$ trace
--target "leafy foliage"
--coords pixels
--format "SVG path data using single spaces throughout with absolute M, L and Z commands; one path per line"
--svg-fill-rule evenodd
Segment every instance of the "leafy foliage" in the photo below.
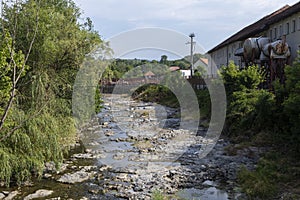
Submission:
M 241 91 L 237 91 L 233 93 L 233 97 L 234 101 L 232 101 L 229 107 L 228 119 L 232 125 L 231 132 L 235 129 L 241 130 L 254 129 L 258 131 L 266 128 L 272 125 L 273 111 L 275 103 L 274 96 L 273 94 L 264 90 L 249 89 L 245 89 Z
M 3 27 L 0 31 L 0 116 L 3 120 L 0 129 L 0 181 L 4 181 L 9 185 L 11 181 L 19 184 L 28 179 L 33 175 L 40 176 L 43 170 L 45 162 L 53 161 L 58 165 L 62 161 L 64 151 L 68 149 L 69 145 L 75 142 L 76 134 L 75 124 L 71 111 L 73 87 L 76 75 L 86 55 L 92 50 L 99 47 L 102 42 L 98 33 L 94 31 L 90 19 L 83 23 L 79 23 L 80 15 L 79 9 L 72 0 L 39 1 L 29 0 L 27 1 L 17 1 L 13 4 L 9 1 L 3 1 L 2 17 L 0 23 Z M 99 92 L 95 97 L 98 103 L 100 99 Z
M 176 97 L 169 88 L 166 87 L 162 85 L 151 84 L 147 84 L 138 88 L 132 95 L 134 99 L 138 99 L 147 102 L 156 102 L 162 104 L 160 105 L 165 105 L 171 107 L 178 107 L 179 105 L 179 103 Z
M 221 70 L 221 75 L 223 78 L 225 85 L 227 95 L 229 98 L 229 101 L 235 91 L 240 91 L 248 89 L 257 89 L 260 84 L 264 81 L 263 77 L 262 72 L 257 66 L 251 66 L 244 70 L 239 70 L 239 67 L 233 64 L 235 63 L 232 62 L 231 61 L 227 67 L 224 66 Z
M 240 171 L 239 176 L 240 183 L 244 192 L 248 195 L 250 199 L 260 198 L 267 199 L 273 199 L 277 192 L 280 184 L 290 183 L 294 180 L 299 180 L 299 173 L 295 172 L 299 165 L 300 141 L 300 128 L 299 124 L 300 118 L 300 62 L 299 58 L 294 64 L 285 68 L 286 80 L 285 85 L 280 85 L 278 81 L 273 82 L 275 90 L 272 92 L 256 88 L 260 83 L 261 77 L 258 69 L 256 73 L 254 67 L 240 71 L 232 64 L 228 68 L 224 68 L 222 74 L 225 81 L 225 86 L 229 96 L 229 104 L 227 120 L 227 124 L 230 134 L 235 137 L 246 136 L 248 142 L 255 141 L 260 132 L 265 134 L 264 139 L 269 141 L 265 141 L 259 145 L 271 146 L 277 153 L 275 157 L 266 155 L 262 157 L 255 170 L 251 171 L 244 168 Z
M 230 133 L 234 133 L 242 130 L 255 129 L 258 131 L 272 125 L 273 114 L 275 103 L 275 96 L 271 93 L 265 90 L 259 90 L 258 87 L 264 80 L 262 75 L 262 71 L 256 66 L 251 66 L 243 70 L 239 70 L 238 66 L 236 66 L 231 62 L 228 67 L 223 67 L 221 74 L 224 80 L 228 98 L 229 102 L 228 104 L 227 125 Z

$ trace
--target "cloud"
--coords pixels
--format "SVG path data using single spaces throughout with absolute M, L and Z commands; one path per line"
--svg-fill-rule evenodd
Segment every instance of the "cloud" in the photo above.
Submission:
M 84 11 L 86 16 L 89 16 L 94 20 L 95 26 L 100 28 L 99 33 L 107 36 L 113 33 L 116 34 L 123 31 L 134 28 L 147 27 L 162 27 L 176 30 L 184 33 L 195 32 L 202 35 L 205 46 L 211 46 L 212 43 L 225 39 L 239 30 L 248 25 L 271 13 L 287 4 L 292 5 L 298 1 L 296 0 L 266 0 L 178 0 L 169 1 L 165 0 L 100 0 L 74 0 Z
M 279 6 L 286 4 L 279 0 L 263 0 L 265 1 L 257 0 L 204 0 L 174 0 L 170 1 L 162 0 L 125 0 L 121 1 L 117 0 L 75 0 L 83 9 L 88 11 L 87 14 L 96 16 L 103 19 L 118 20 L 122 19 L 125 20 L 133 19 L 142 21 L 143 20 L 190 20 L 213 19 L 218 19 L 222 17 L 228 18 L 233 17 L 237 17 L 241 15 L 254 15 L 279 8 Z M 291 0 L 286 2 L 296 2 Z

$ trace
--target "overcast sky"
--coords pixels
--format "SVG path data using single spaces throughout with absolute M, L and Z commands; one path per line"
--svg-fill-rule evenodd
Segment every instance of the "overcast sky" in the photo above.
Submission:
M 298 0 L 74 0 L 82 10 L 85 17 L 90 17 L 94 23 L 95 29 L 99 32 L 103 39 L 107 40 L 113 36 L 132 29 L 150 27 L 159 27 L 174 30 L 188 36 L 192 31 L 196 35 L 195 39 L 199 45 L 203 47 L 206 52 L 241 29 L 250 24 L 256 21 L 287 4 L 292 5 L 298 2 Z

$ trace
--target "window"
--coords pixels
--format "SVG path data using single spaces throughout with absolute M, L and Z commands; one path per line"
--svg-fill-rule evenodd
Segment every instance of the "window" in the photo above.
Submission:
M 298 23 L 298 30 L 300 30 L 300 18 L 299 16 Z
M 290 26 L 289 22 L 287 23 L 286 24 L 286 34 L 289 34 L 290 32 Z
M 295 32 L 296 30 L 296 20 L 294 20 L 296 19 L 292 20 L 292 28 L 291 32 Z
M 274 28 L 274 40 L 278 39 L 277 38 L 277 28 Z
M 282 25 L 280 25 L 279 28 L 279 37 L 281 37 L 283 33 L 282 30 Z
M 272 32 L 272 28 L 269 32 L 269 36 L 272 40 L 273 33 Z

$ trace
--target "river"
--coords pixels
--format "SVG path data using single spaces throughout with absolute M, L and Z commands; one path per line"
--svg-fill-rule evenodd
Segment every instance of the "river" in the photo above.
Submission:
M 236 155 L 228 155 L 224 149 L 230 143 L 223 139 L 219 139 L 212 151 L 204 158 L 198 157 L 202 145 L 207 145 L 211 142 L 205 139 L 206 128 L 200 126 L 194 135 L 188 130 L 180 129 L 180 113 L 178 109 L 164 107 L 153 103 L 135 102 L 123 95 L 109 94 L 104 97 L 104 107 L 101 111 L 80 134 L 81 144 L 74 149 L 70 158 L 65 161 L 59 170 L 55 169 L 52 163 L 48 163 L 42 179 L 27 183 L 27 186 L 11 188 L 0 188 L 0 199 L 12 199 L 50 199 L 54 200 L 65 199 L 152 199 L 154 193 L 160 193 L 173 199 L 225 200 L 232 199 L 244 199 L 236 183 L 236 172 L 242 164 L 250 168 L 254 166 L 258 158 L 250 157 L 243 152 Z

